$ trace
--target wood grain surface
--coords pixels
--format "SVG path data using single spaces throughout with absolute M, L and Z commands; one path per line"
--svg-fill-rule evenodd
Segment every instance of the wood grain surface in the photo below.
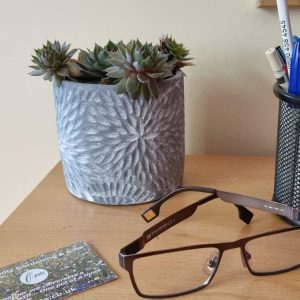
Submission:
M 63 176 L 61 164 L 58 164 L 0 227 L 0 267 L 56 249 L 81 240 L 86 240 L 110 265 L 120 278 L 115 281 L 71 297 L 73 299 L 139 299 L 133 289 L 127 272 L 118 265 L 118 250 L 135 239 L 151 225 L 143 221 L 139 214 L 150 204 L 131 206 L 111 206 L 97 205 L 75 198 L 67 192 Z M 215 200 L 198 209 L 192 217 L 167 231 L 146 245 L 144 251 L 194 244 L 231 241 L 239 238 L 274 229 L 288 227 L 281 219 L 268 213 L 252 210 L 256 214 L 250 226 L 241 222 L 233 205 L 224 203 L 220 200 Z M 184 180 L 184 185 L 200 185 L 253 196 L 271 200 L 273 191 L 274 159 L 265 157 L 196 156 L 188 156 L 186 160 Z M 178 298 L 179 299 L 300 299 L 299 270 L 284 274 L 265 277 L 252 276 L 243 266 L 239 250 L 235 249 L 225 253 L 217 273 L 211 285 L 202 291 Z M 161 214 L 154 223 L 198 198 L 200 194 L 190 193 L 175 198 L 167 203 L 162 209 Z

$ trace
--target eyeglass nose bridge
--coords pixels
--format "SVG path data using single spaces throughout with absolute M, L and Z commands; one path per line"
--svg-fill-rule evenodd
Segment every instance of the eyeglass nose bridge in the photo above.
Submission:
M 237 248 L 241 248 L 240 244 L 235 242 L 227 242 L 219 245 L 218 250 L 219 251 L 212 251 L 207 258 L 203 265 L 202 270 L 205 273 L 210 276 L 209 281 L 210 282 L 214 276 L 218 268 L 222 258 L 225 251 Z
M 225 252 L 225 251 L 233 249 L 238 248 L 242 249 L 242 246 L 239 241 L 234 241 L 232 242 L 226 242 L 221 244 L 220 247 L 222 249 L 219 249 L 223 251 L 221 252 Z

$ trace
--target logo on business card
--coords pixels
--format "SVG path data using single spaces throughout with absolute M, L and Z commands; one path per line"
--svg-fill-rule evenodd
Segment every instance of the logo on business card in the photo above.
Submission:
M 48 278 L 48 273 L 46 270 L 42 269 L 32 269 L 23 273 L 20 277 L 20 281 L 25 284 L 30 285 L 31 285 L 43 282 L 44 281 Z

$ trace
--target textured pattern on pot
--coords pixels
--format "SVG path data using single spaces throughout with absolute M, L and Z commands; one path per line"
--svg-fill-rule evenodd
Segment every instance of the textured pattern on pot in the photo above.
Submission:
M 116 86 L 112 85 L 87 84 L 68 81 L 63 81 L 61 87 L 54 86 L 59 144 L 65 179 L 69 192 L 79 198 L 98 203 L 115 205 L 122 204 L 137 204 L 157 199 L 181 185 L 184 165 L 184 98 L 183 75 L 179 70 L 175 76 L 163 81 L 159 82 L 160 95 L 158 99 L 145 100 L 141 97 L 137 100 L 133 101 L 125 95 L 116 95 Z

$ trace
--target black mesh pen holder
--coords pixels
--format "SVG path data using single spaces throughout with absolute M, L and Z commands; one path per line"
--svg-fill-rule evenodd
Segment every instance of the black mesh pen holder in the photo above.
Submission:
M 290 94 L 279 87 L 278 83 L 276 83 L 273 88 L 274 94 L 280 99 L 277 138 L 276 161 L 275 179 L 274 194 L 273 201 L 287 205 L 291 207 L 299 209 L 300 207 L 300 96 L 297 96 Z M 297 224 L 300 225 L 300 220 L 299 218 Z

